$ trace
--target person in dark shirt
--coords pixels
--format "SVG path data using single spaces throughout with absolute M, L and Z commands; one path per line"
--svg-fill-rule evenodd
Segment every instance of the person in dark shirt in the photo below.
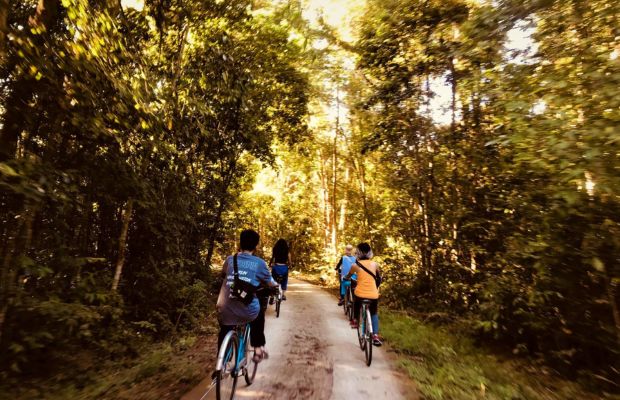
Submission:
M 283 293 L 283 297 L 282 300 L 286 300 L 286 294 L 288 280 L 288 276 L 290 265 L 289 247 L 287 243 L 284 239 L 279 239 L 275 244 L 272 250 L 271 269 L 272 267 L 272 276 L 276 281 L 280 282 Z

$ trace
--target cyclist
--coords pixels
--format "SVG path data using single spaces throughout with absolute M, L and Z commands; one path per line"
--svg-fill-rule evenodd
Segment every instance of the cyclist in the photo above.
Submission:
M 352 254 L 353 250 L 353 246 L 349 244 L 345 248 L 345 255 L 340 258 L 336 266 L 337 275 L 340 282 L 340 298 L 337 306 L 342 306 L 344 303 L 344 298 L 348 286 L 351 285 L 351 281 L 346 281 L 342 278 L 347 275 L 351 267 L 355 262 L 355 258 Z M 355 280 L 355 275 L 350 279 Z
M 229 256 L 224 263 L 221 276 L 224 278 L 218 298 L 216 308 L 218 312 L 218 320 L 220 327 L 218 338 L 218 350 L 227 333 L 237 326 L 251 322 L 251 336 L 250 341 L 255 353 L 253 358 L 256 363 L 260 362 L 263 358 L 267 358 L 267 353 L 264 348 L 266 342 L 264 334 L 264 314 L 261 320 L 260 315 L 261 306 L 254 292 L 250 294 L 253 298 L 247 306 L 243 301 L 235 297 L 232 293 L 231 286 L 234 282 L 234 256 Z M 265 261 L 254 255 L 255 251 L 260 239 L 259 235 L 256 231 L 248 229 L 241 232 L 239 245 L 241 250 L 236 255 L 239 279 L 248 283 L 257 290 L 261 285 L 274 288 L 278 285 L 272 278 Z
M 275 244 L 272 250 L 272 257 L 270 263 L 272 267 L 272 276 L 274 280 L 279 281 L 283 292 L 282 300 L 286 300 L 286 295 L 285 295 L 287 288 L 289 267 L 291 263 L 290 262 L 289 247 L 287 243 L 284 239 L 279 239 Z M 269 304 L 273 304 L 274 300 L 272 297 Z
M 344 279 L 350 279 L 355 274 L 357 274 L 357 285 L 354 291 L 354 318 L 351 324 L 351 328 L 357 328 L 360 315 L 360 309 L 363 300 L 370 300 L 369 310 L 370 310 L 373 328 L 373 345 L 378 346 L 382 345 L 378 335 L 379 330 L 378 307 L 380 276 L 380 271 L 376 263 L 372 261 L 373 253 L 369 244 L 364 242 L 359 244 L 356 251 L 357 255 L 357 260 Z

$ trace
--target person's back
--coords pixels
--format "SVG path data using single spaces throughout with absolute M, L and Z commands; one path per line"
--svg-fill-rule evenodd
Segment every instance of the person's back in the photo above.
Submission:
M 379 299 L 379 292 L 376 283 L 375 279 L 370 274 L 363 270 L 360 267 L 357 271 L 357 285 L 354 291 L 355 296 L 360 298 L 371 299 Z M 361 264 L 372 273 L 377 275 L 377 264 L 370 260 L 359 260 L 358 262 Z
M 234 256 L 228 256 L 224 265 L 226 268 L 226 280 L 218 299 L 217 309 L 219 313 L 220 321 L 223 325 L 239 325 L 255 320 L 260 310 L 259 300 L 255 297 L 249 305 L 231 297 L 231 292 L 230 288 L 234 281 L 234 271 L 233 260 Z M 237 256 L 239 279 L 258 287 L 263 283 L 269 281 L 271 276 L 265 261 L 258 257 L 247 253 L 239 253 Z
M 353 255 L 343 255 L 342 257 L 341 270 L 341 276 L 346 276 L 349 272 L 350 270 L 352 265 L 355 264 L 356 259 Z

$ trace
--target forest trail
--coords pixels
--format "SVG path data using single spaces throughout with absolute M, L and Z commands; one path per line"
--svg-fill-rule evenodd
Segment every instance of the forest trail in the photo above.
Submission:
M 260 364 L 255 381 L 250 387 L 246 386 L 242 378 L 238 382 L 236 399 L 311 399 L 315 400 L 366 399 L 417 399 L 415 392 L 407 389 L 405 381 L 396 370 L 384 347 L 374 349 L 371 367 L 365 366 L 364 353 L 359 349 L 355 331 L 349 327 L 341 307 L 337 307 L 335 298 L 317 286 L 290 278 L 287 299 L 283 304 L 280 318 L 275 318 L 273 307 L 268 308 L 266 326 L 267 348 L 271 357 Z M 200 400 L 212 381 L 208 378 L 182 398 L 182 400 Z M 215 393 L 213 389 L 204 399 L 215 399 Z

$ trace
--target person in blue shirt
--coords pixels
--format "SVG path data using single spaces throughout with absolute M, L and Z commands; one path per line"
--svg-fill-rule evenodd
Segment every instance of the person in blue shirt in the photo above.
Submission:
M 261 305 L 255 295 L 250 304 L 246 305 L 240 300 L 231 295 L 231 286 L 234 280 L 233 256 L 228 256 L 222 268 L 222 276 L 224 280 L 221 287 L 216 307 L 218 314 L 218 320 L 220 327 L 218 338 L 218 350 L 227 333 L 237 326 L 251 322 L 250 343 L 255 352 L 254 357 L 255 362 L 259 362 L 268 355 L 265 349 L 266 340 L 264 334 L 264 313 L 262 322 L 259 317 L 260 315 Z M 260 239 L 259 234 L 253 230 L 243 230 L 240 235 L 240 251 L 237 255 L 238 272 L 240 279 L 258 288 L 262 286 L 271 287 L 277 287 L 277 283 L 273 279 L 265 261 L 254 254 Z
M 356 258 L 352 255 L 353 249 L 353 245 L 346 245 L 345 250 L 345 255 L 340 258 L 335 268 L 337 272 L 340 283 L 340 299 L 338 305 L 341 306 L 344 304 L 344 298 L 347 288 L 351 283 L 351 281 L 346 281 L 342 279 L 348 274 L 350 270 L 352 265 L 355 264 Z M 354 274 L 351 279 L 355 281 L 356 277 Z

